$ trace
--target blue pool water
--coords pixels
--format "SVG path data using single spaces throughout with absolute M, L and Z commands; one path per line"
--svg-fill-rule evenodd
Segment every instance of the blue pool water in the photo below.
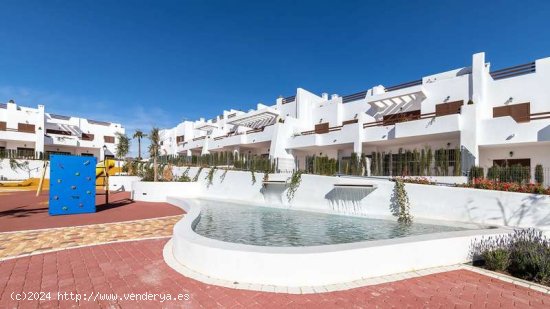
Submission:
M 393 220 L 373 219 L 275 208 L 243 205 L 216 201 L 200 200 L 199 202 L 202 208 L 200 220 L 194 228 L 197 233 L 206 237 L 223 241 L 251 245 L 289 247 L 337 244 L 386 239 L 433 233 L 466 230 L 460 227 L 414 223 L 410 225 L 403 225 Z

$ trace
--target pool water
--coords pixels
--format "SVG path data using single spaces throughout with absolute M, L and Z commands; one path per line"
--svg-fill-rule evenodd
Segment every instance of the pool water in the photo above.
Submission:
M 461 227 L 415 223 L 409 225 L 404 225 L 393 220 L 389 220 L 355 217 L 267 207 L 251 206 L 217 201 L 199 200 L 198 202 L 202 208 L 200 220 L 194 228 L 197 233 L 206 237 L 227 242 L 263 246 L 293 247 L 337 244 L 386 239 L 433 233 L 467 230 Z

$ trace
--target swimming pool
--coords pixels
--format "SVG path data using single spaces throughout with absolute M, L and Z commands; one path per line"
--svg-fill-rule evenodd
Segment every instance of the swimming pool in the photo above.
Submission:
M 260 204 L 232 203 L 226 200 L 215 201 L 204 199 L 169 197 L 166 201 L 184 209 L 188 213 L 174 226 L 174 236 L 165 249 L 165 259 L 170 266 L 186 275 L 201 274 L 202 278 L 214 278 L 232 286 L 236 282 L 244 287 L 248 284 L 289 287 L 326 285 L 415 270 L 467 262 L 469 249 L 473 240 L 482 235 L 498 234 L 505 232 L 467 224 L 458 224 L 441 221 L 424 221 L 419 219 L 409 227 L 398 226 L 394 218 L 386 220 L 344 216 L 267 207 Z M 189 271 L 179 270 L 180 265 Z
M 416 223 L 408 225 L 401 224 L 394 220 L 364 218 L 295 210 L 249 205 L 207 200 L 198 200 L 201 210 L 200 218 L 194 229 L 197 234 L 210 238 L 227 242 L 260 246 L 294 247 L 328 245 L 349 243 L 373 240 L 380 240 L 435 233 L 468 230 L 464 227 Z

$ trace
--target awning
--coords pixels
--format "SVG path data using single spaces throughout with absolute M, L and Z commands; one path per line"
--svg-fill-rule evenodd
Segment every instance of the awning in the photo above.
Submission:
M 247 127 L 255 129 L 267 126 L 275 123 L 276 120 L 279 115 L 279 112 L 271 108 L 265 108 L 263 109 L 254 111 L 234 117 L 227 123 L 234 125 Z
M 374 96 L 367 102 L 372 106 L 380 109 L 384 109 L 393 106 L 406 104 L 412 101 L 419 99 L 425 99 L 426 96 L 422 90 L 421 86 L 414 86 L 416 87 L 411 87 L 401 90 L 388 92 Z
M 203 123 L 196 126 L 195 129 L 206 131 L 210 131 L 214 129 L 218 129 L 218 126 L 214 124 L 210 123 Z
M 51 130 L 70 132 L 72 136 L 81 136 L 83 132 L 78 126 L 74 125 L 65 124 L 59 123 L 46 123 L 45 126 L 46 130 L 50 129 Z M 46 131 L 47 135 L 52 133 L 49 133 Z

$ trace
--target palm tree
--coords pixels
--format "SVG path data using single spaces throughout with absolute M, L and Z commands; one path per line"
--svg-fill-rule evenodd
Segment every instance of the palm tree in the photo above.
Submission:
M 118 132 L 117 131 L 116 135 L 118 142 L 116 146 L 115 154 L 119 159 L 123 159 L 129 152 L 130 148 L 130 143 L 131 145 L 130 138 L 125 134 Z
M 140 160 L 142 159 L 141 154 L 141 139 L 146 137 L 147 135 L 142 132 L 141 130 L 137 129 L 133 135 L 133 139 L 137 139 L 138 141 L 138 160 Z
M 150 142 L 149 151 L 151 157 L 153 157 L 153 163 L 154 181 L 155 183 L 158 179 L 158 161 L 157 163 L 159 153 L 160 151 L 160 141 L 159 128 L 153 127 L 149 135 Z

